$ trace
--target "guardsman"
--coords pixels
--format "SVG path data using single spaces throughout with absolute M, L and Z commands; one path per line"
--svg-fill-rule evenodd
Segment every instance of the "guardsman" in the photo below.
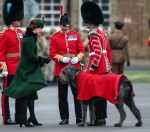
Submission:
M 90 56 L 89 61 L 87 66 L 86 71 L 87 72 L 91 74 L 98 74 L 98 75 L 111 73 L 111 69 L 112 61 L 111 51 L 108 42 L 107 37 L 105 33 L 99 29 L 99 25 L 103 23 L 103 14 L 100 8 L 96 3 L 89 1 L 84 3 L 83 3 L 81 7 L 81 14 L 86 27 L 87 28 L 90 30 L 88 35 L 89 43 L 88 41 L 89 53 L 90 51 L 89 56 Z M 106 121 L 105 118 L 107 118 L 107 102 L 105 99 L 101 99 L 100 101 L 95 102 L 96 116 L 96 120 L 95 125 L 106 125 Z
M 66 66 L 70 64 L 80 69 L 81 67 L 80 62 L 83 57 L 85 53 L 85 50 L 82 42 L 78 33 L 69 29 L 70 23 L 70 22 L 69 18 L 66 12 L 63 16 L 61 12 L 61 14 L 59 22 L 61 30 L 54 34 L 50 37 L 50 47 L 49 51 L 51 59 L 56 62 L 55 67 L 54 76 L 59 77 L 61 70 Z M 68 95 L 68 84 L 61 84 L 58 80 L 58 92 L 59 104 L 59 108 L 61 120 L 59 123 L 59 125 L 69 124 L 69 110 L 67 97 Z M 76 99 L 77 95 L 77 92 L 75 87 L 71 84 L 70 84 L 72 92 L 74 97 L 74 101 L 76 118 L 76 124 L 80 123 L 82 118 L 81 110 L 81 106 L 80 102 Z
M 21 49 L 21 44 L 23 33 L 24 32 L 19 29 L 16 27 L 20 26 L 21 20 L 23 19 L 24 15 L 24 10 L 23 1 L 21 0 L 6 0 L 3 7 L 3 14 L 4 22 L 8 28 L 7 30 L 3 31 L 1 35 L 0 48 L 0 60 L 3 78 L 4 84 L 3 90 L 4 89 L 9 86 L 13 78 L 16 71 L 17 66 L 20 59 Z M 9 101 L 9 97 L 4 94 L 2 94 L 1 103 L 2 112 L 3 122 L 6 125 L 13 125 L 16 123 L 14 122 L 13 122 L 10 116 Z M 15 121 L 18 122 L 19 122 L 19 105 L 16 100 L 15 107 Z

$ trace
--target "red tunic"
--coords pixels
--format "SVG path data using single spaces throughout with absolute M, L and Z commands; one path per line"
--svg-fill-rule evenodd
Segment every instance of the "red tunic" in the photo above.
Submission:
M 89 34 L 89 40 L 88 44 L 90 53 L 90 58 L 87 66 L 86 71 L 87 72 L 94 74 L 98 74 L 110 72 L 111 71 L 112 59 L 111 51 L 108 43 L 107 37 L 104 32 L 103 32 L 97 28 L 98 29 L 93 29 Z M 96 71 L 90 71 L 90 68 L 93 64 L 96 67 L 98 67 L 94 70 Z
M 6 30 L 5 33 L 4 31 L 2 36 L 1 34 L 0 41 L 1 39 L 0 44 L 0 62 L 5 62 L 7 66 L 9 76 L 10 75 L 14 75 L 16 71 L 17 66 L 20 59 L 20 56 L 14 57 L 7 57 L 6 54 L 9 53 L 19 53 L 21 49 L 21 45 L 23 33 L 23 31 L 22 31 L 18 29 L 17 28 L 17 33 L 16 35 L 16 32 L 13 30 L 10 29 Z M 18 40 L 17 35 L 19 36 L 19 40 L 18 42 Z M 19 44 L 19 41 L 21 42 Z
M 70 30 L 69 31 L 66 35 L 66 36 L 65 38 L 65 34 L 64 34 L 60 31 L 56 33 L 50 37 L 50 46 L 49 51 L 51 59 L 55 61 L 56 62 L 55 67 L 54 75 L 56 76 L 60 76 L 59 75 L 61 71 L 65 66 L 69 64 L 70 63 L 66 64 L 63 64 L 59 63 L 57 58 L 56 57 L 55 59 L 56 55 L 61 55 L 63 56 L 69 54 L 67 53 L 76 55 L 80 53 L 81 53 L 85 54 L 85 50 L 82 42 L 78 33 L 74 31 Z M 80 68 L 80 63 L 76 63 L 78 64 L 74 64 L 75 67 Z
M 115 104 L 117 104 L 118 100 L 116 100 L 116 97 L 118 97 L 118 91 L 120 78 L 124 76 L 124 75 L 111 74 L 95 75 L 84 72 L 81 72 L 77 77 L 76 81 L 78 92 L 78 94 L 77 99 L 80 100 L 85 101 L 91 99 L 93 97 L 101 97 L 107 99 L 110 103 Z

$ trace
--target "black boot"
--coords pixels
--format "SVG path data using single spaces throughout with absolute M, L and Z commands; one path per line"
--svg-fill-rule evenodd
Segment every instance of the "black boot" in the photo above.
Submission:
M 39 123 L 38 122 L 35 116 L 34 107 L 34 100 L 29 99 L 28 103 L 29 113 L 30 111 L 30 116 L 28 120 L 28 122 L 33 124 L 35 126 L 39 126 L 43 124 Z
M 29 101 L 28 97 L 26 97 L 19 100 L 22 102 L 21 105 L 21 111 L 20 122 L 20 126 L 21 128 L 23 123 L 26 127 L 32 127 L 34 126 L 30 124 L 27 120 L 27 111 L 28 99 Z
M 62 119 L 59 123 L 59 125 L 64 125 L 69 124 L 69 120 L 67 119 Z
M 16 99 L 15 102 L 15 124 L 20 124 L 21 110 L 21 105 L 22 101 L 21 103 L 20 99 Z
M 95 126 L 101 126 L 106 125 L 106 120 L 104 119 L 99 119 L 95 121 Z

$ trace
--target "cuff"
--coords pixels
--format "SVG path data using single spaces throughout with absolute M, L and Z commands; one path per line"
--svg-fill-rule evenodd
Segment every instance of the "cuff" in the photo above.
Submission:
M 57 58 L 58 62 L 62 61 L 63 60 L 63 56 L 62 56 L 58 54 L 59 55 L 57 55 L 53 58 Z
M 5 62 L 0 62 L 0 69 L 4 71 L 7 71 L 7 67 Z
M 97 69 L 97 65 L 96 67 L 93 63 L 91 66 L 92 69 Z

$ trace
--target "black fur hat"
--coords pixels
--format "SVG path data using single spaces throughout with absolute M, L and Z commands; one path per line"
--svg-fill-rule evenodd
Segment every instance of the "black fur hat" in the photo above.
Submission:
M 98 25 L 103 23 L 104 19 L 102 11 L 99 6 L 95 3 L 90 1 L 86 1 L 88 2 L 84 2 L 81 6 L 81 13 L 84 23 L 94 24 L 94 25 L 98 26 Z
M 5 0 L 5 2 L 3 6 L 3 15 L 4 23 L 8 26 L 13 22 L 17 20 L 22 20 L 24 17 L 24 9 L 23 0 Z
M 67 13 L 63 14 L 65 15 L 61 15 L 59 23 L 64 26 L 69 26 L 70 24 L 70 20 Z

